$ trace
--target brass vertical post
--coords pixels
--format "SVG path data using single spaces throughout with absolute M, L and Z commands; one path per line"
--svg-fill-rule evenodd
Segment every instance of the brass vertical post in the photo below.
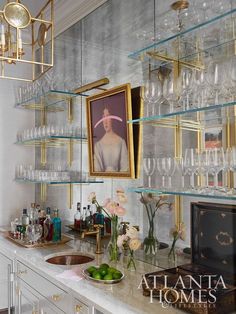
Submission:
M 68 101 L 68 122 L 71 123 L 72 123 L 73 119 L 73 101 L 71 97 Z
M 40 194 L 41 202 L 45 203 L 47 198 L 47 184 L 43 183 L 41 183 L 40 186 Z
M 69 209 L 71 209 L 73 204 L 73 185 L 71 184 L 69 184 L 68 189 L 68 205 Z
M 178 159 L 181 157 L 182 157 L 182 132 L 180 124 L 180 119 L 181 119 L 178 115 L 176 118 L 175 137 L 175 158 Z M 175 197 L 175 224 L 179 229 L 182 222 L 183 217 L 182 210 L 182 197 L 178 195 L 176 196 Z

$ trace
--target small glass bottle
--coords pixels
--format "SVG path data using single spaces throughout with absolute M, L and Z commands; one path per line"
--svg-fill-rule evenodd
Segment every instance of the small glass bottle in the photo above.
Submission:
M 36 207 L 36 204 L 35 203 L 31 203 L 31 205 L 29 213 L 30 224 L 37 224 L 38 222 L 38 211 Z
M 91 204 L 91 210 L 93 218 L 93 224 L 97 223 L 96 222 L 97 208 L 98 207 L 94 204 Z
M 27 211 L 27 209 L 23 209 L 23 212 L 21 218 L 21 222 L 22 228 L 21 232 L 23 235 L 26 233 L 27 225 L 28 227 L 30 220 L 29 222 L 29 217 Z
M 91 216 L 90 205 L 87 205 L 86 220 L 86 229 L 91 230 L 92 228 L 93 222 L 91 218 Z
M 51 219 L 50 214 L 51 212 L 49 206 L 46 211 L 46 218 L 44 222 L 44 239 L 49 242 L 50 241 L 52 241 L 53 237 L 53 223 Z
M 77 204 L 77 211 L 75 215 L 74 216 L 74 225 L 75 229 L 76 229 L 80 230 L 81 226 L 81 205 L 79 201 Z
M 81 226 L 82 230 L 86 230 L 87 229 L 86 222 L 86 207 L 83 207 L 82 218 L 81 222 Z
M 57 242 L 61 241 L 61 220 L 59 216 L 59 212 L 57 208 L 55 211 L 54 209 L 54 218 L 52 219 L 53 227 L 53 242 Z

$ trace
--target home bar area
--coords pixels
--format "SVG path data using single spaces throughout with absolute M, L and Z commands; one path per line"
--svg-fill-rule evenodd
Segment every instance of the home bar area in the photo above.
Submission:
M 0 314 L 173 314 L 184 313 L 221 314 L 236 313 L 236 0 L 230 0 L 77 0 L 0 0 L 0 110 L 1 114 L 0 141 Z

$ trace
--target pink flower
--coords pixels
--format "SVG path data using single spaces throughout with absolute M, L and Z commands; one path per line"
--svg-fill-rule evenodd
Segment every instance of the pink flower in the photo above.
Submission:
M 109 199 L 108 197 L 104 202 L 103 207 L 107 208 L 107 206 L 111 201 L 110 197 Z
M 125 215 L 126 211 L 126 209 L 121 206 L 117 206 L 116 209 L 116 210 L 115 214 L 119 217 L 123 217 Z
M 111 215 L 116 215 L 116 210 L 118 206 L 118 204 L 116 202 L 112 201 L 109 202 L 105 205 L 107 206 L 104 206 L 108 211 Z

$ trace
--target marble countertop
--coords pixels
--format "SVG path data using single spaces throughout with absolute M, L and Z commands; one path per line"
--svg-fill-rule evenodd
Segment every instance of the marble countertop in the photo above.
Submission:
M 143 296 L 142 291 L 139 287 L 143 274 L 158 270 L 159 268 L 146 263 L 136 261 L 137 270 L 132 272 L 127 270 L 125 264 L 119 263 L 116 267 L 125 273 L 125 279 L 118 284 L 110 285 L 100 284 L 94 283 L 83 278 L 79 282 L 68 278 L 64 278 L 58 277 L 68 269 L 68 266 L 58 266 L 49 264 L 45 262 L 45 257 L 51 254 L 56 253 L 74 251 L 89 254 L 95 257 L 94 261 L 86 265 L 76 266 L 77 270 L 79 269 L 87 268 L 89 264 L 93 265 L 102 263 L 107 261 L 106 255 L 94 255 L 94 251 L 94 246 L 83 241 L 73 240 L 65 245 L 55 246 L 33 249 L 24 248 L 17 245 L 11 241 L 5 238 L 3 233 L 0 233 L 0 252 L 11 258 L 15 258 L 66 291 L 96 307 L 105 314 L 111 313 L 118 314 L 123 313 L 127 314 L 164 313 L 183 313 L 173 308 L 164 309 L 158 301 L 154 299 L 153 304 L 148 297 Z

